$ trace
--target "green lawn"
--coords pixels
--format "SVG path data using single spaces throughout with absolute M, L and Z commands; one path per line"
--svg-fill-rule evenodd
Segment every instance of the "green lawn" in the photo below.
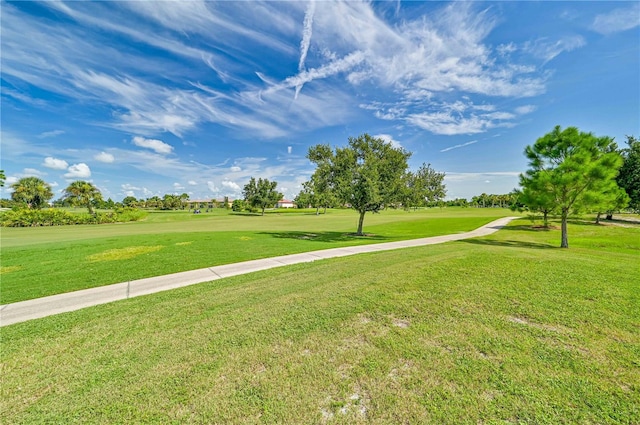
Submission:
M 2 389 L 0 423 L 26 423 L 303 423 L 352 424 L 356 423 L 515 424 L 634 424 L 640 416 L 640 227 L 597 226 L 573 221 L 570 226 L 570 250 L 558 249 L 559 231 L 532 229 L 528 220 L 519 220 L 490 237 L 438 245 L 353 256 L 279 268 L 104 305 L 2 328 Z
M 498 217 L 513 215 L 512 211 L 501 209 L 438 209 L 407 211 L 386 211 L 380 214 L 368 214 L 365 220 L 365 230 L 370 236 L 356 237 L 350 234 L 356 230 L 357 214 L 350 210 L 338 210 L 317 216 L 313 213 L 269 214 L 265 216 L 230 214 L 224 210 L 196 215 L 185 212 L 154 212 L 143 222 L 118 224 L 29 228 L 1 228 L 2 257 L 0 303 L 5 304 L 50 295 L 165 274 L 248 260 L 342 246 L 364 244 L 447 234 L 472 230 Z

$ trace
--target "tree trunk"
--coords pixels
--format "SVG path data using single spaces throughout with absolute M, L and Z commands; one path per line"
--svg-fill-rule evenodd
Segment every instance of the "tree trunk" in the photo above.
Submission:
M 543 211 L 543 219 L 544 227 L 546 228 L 550 227 L 548 225 L 548 211 L 544 210 L 546 211 Z
M 264 216 L 265 211 L 266 207 L 263 207 L 262 210 L 262 214 L 260 215 Z
M 567 208 L 562 210 L 561 221 L 561 248 L 568 248 L 568 233 L 567 226 L 568 212 Z
M 599 211 L 596 216 L 595 224 L 599 224 L 600 222 L 600 218 L 601 214 Z
M 319 214 L 319 207 L 320 206 L 316 207 L 316 216 L 320 215 Z
M 359 220 L 358 225 L 357 233 L 355 233 L 359 236 L 362 236 L 363 234 L 362 230 L 363 226 L 363 223 L 366 211 L 362 211 L 364 212 L 360 212 Z

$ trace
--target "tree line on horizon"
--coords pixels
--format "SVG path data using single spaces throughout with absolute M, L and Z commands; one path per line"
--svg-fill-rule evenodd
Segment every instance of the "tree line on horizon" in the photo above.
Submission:
M 416 172 L 408 170 L 408 163 L 411 153 L 384 140 L 365 134 L 349 138 L 347 146 L 332 148 L 325 143 L 309 148 L 307 158 L 316 165 L 316 169 L 294 200 L 299 208 L 315 208 L 318 214 L 320 208 L 347 207 L 356 210 L 359 216 L 356 234 L 361 235 L 366 212 L 376 213 L 388 207 L 409 209 L 427 206 L 509 207 L 514 210 L 527 211 L 541 214 L 546 227 L 550 216 L 560 216 L 562 231 L 561 247 L 568 247 L 567 220 L 570 214 L 587 212 L 609 215 L 627 207 L 636 212 L 640 211 L 640 141 L 633 136 L 627 136 L 627 148 L 620 149 L 611 137 L 597 137 L 571 126 L 563 130 L 557 125 L 552 131 L 525 148 L 525 155 L 529 162 L 529 169 L 520 176 L 520 187 L 507 194 L 495 195 L 482 193 L 469 200 L 460 198 L 445 201 L 444 173 L 435 171 L 429 164 L 423 164 Z M 90 182 L 80 180 L 70 183 L 53 206 L 85 206 L 93 216 L 98 208 L 110 209 L 121 207 L 171 209 L 184 209 L 189 199 L 189 194 L 169 194 L 143 199 L 128 196 L 120 203 L 103 199 L 99 189 Z M 263 211 L 274 206 L 284 196 L 277 189 L 277 182 L 252 177 L 242 190 L 243 198 L 231 202 L 226 196 L 223 203 L 211 200 L 211 206 L 231 208 L 235 211 Z M 1 200 L 2 206 L 17 209 L 40 209 L 47 206 L 53 197 L 51 186 L 38 177 L 24 177 L 11 185 L 11 200 Z M 4 171 L 0 169 L 0 185 L 4 186 L 5 178 Z

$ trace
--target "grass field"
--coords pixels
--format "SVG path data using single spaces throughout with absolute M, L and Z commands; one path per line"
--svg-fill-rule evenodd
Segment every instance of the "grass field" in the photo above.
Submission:
M 558 249 L 559 231 L 532 229 L 528 220 L 518 220 L 496 234 L 479 239 L 300 264 L 108 304 L 2 328 L 2 389 L 0 423 L 26 423 L 306 423 L 333 424 L 375 423 L 494 424 L 635 424 L 640 416 L 640 228 L 570 223 L 570 250 Z
M 2 257 L 0 303 L 5 304 L 39 297 L 154 276 L 248 260 L 342 246 L 364 244 L 455 233 L 472 230 L 498 217 L 513 215 L 511 211 L 500 209 L 431 209 L 411 212 L 393 211 L 367 215 L 364 229 L 370 236 L 356 237 L 349 234 L 356 230 L 357 214 L 350 210 L 334 210 L 325 215 L 285 213 L 262 216 L 230 214 L 224 210 L 196 215 L 185 212 L 154 212 L 143 222 L 118 224 L 29 228 L 3 228 L 1 232 Z

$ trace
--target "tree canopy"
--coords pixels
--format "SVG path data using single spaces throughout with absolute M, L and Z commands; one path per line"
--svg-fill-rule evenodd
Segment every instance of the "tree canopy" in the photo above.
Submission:
M 91 183 L 83 180 L 79 180 L 71 183 L 69 185 L 64 191 L 64 198 L 69 201 L 73 205 L 79 205 L 87 207 L 89 213 L 94 214 L 93 204 L 96 203 L 102 202 L 102 195 L 99 189 Z
M 327 145 L 317 145 L 310 148 L 307 157 L 318 166 L 313 176 L 320 175 L 327 191 L 331 191 L 341 203 L 348 205 L 359 213 L 359 220 L 356 234 L 361 235 L 366 212 L 378 212 L 390 204 L 401 201 L 405 174 L 408 168 L 407 161 L 411 154 L 402 148 L 396 148 L 383 139 L 372 137 L 366 133 L 356 138 L 350 136 L 347 147 L 341 148 L 336 148 L 335 152 Z
M 551 132 L 538 139 L 533 145 L 526 147 L 525 154 L 529 162 L 529 170 L 520 176 L 520 182 L 526 195 L 521 200 L 534 208 L 547 208 L 554 205 L 560 213 L 562 232 L 561 247 L 568 248 L 567 220 L 570 212 L 587 208 L 595 203 L 605 203 L 610 198 L 619 195 L 615 179 L 622 164 L 622 159 L 612 138 L 606 137 L 597 137 L 590 133 L 581 132 L 576 127 L 569 127 L 563 130 L 558 125 Z
M 640 140 L 632 136 L 627 136 L 627 142 L 628 148 L 622 149 L 623 163 L 620 169 L 617 179 L 618 185 L 625 190 L 630 199 L 629 206 L 636 211 L 640 211 Z
M 405 174 L 405 181 L 401 198 L 402 205 L 406 209 L 419 207 L 429 203 L 440 201 L 446 196 L 446 190 L 443 182 L 445 173 L 435 171 L 430 164 L 423 164 L 415 173 L 410 171 Z
M 10 185 L 13 190 L 11 197 L 17 203 L 26 205 L 28 208 L 39 209 L 47 205 L 48 201 L 53 197 L 51 186 L 41 179 L 37 177 L 25 177 Z
M 260 178 L 256 181 L 252 176 L 250 180 L 243 188 L 243 195 L 246 202 L 254 208 L 260 208 L 263 216 L 266 208 L 275 206 L 276 203 L 282 199 L 283 194 L 276 190 L 277 182 L 272 182 L 267 179 Z

